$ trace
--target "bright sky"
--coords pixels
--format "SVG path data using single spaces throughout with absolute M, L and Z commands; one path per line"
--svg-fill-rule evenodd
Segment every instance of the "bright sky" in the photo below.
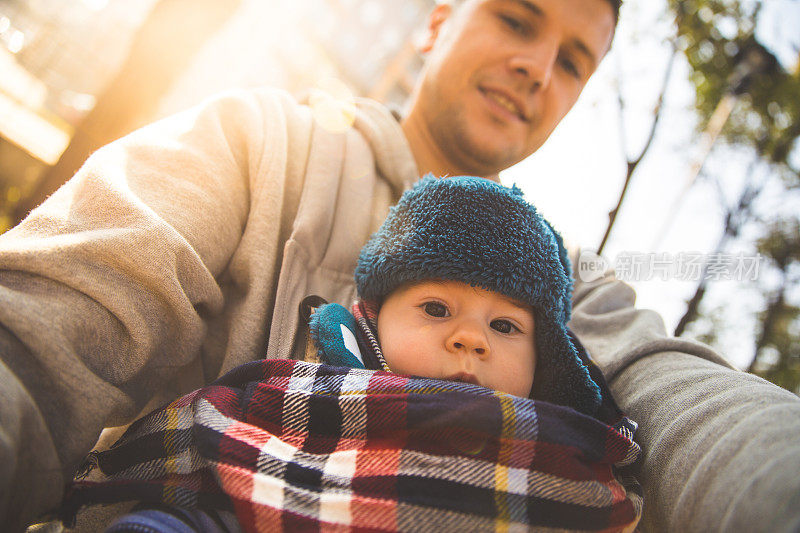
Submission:
M 764 2 L 762 12 L 760 16 L 760 23 L 756 33 L 758 39 L 776 55 L 785 69 L 790 70 L 797 69 L 800 56 L 800 0 L 770 0 Z
M 626 104 L 624 129 L 627 140 L 626 151 L 632 159 L 643 147 L 652 119 L 652 112 L 667 64 L 668 50 L 663 44 L 672 26 L 662 15 L 663 3 L 638 0 L 625 1 L 614 47 L 586 89 L 578 103 L 544 147 L 533 156 L 500 175 L 504 182 L 520 184 L 527 196 L 570 242 L 595 250 L 602 239 L 608 220 L 608 211 L 616 205 L 626 172 L 615 86 L 620 83 Z M 691 162 L 696 158 L 695 119 L 692 109 L 694 95 L 687 78 L 688 68 L 680 56 L 673 72 L 662 119 L 650 150 L 636 172 L 604 254 L 613 264 L 630 253 L 664 252 L 669 260 L 693 252 L 712 252 L 722 231 L 719 195 L 709 179 L 699 179 L 686 196 L 676 217 L 667 213 L 689 177 Z M 721 342 L 723 354 L 738 367 L 746 367 L 752 358 L 753 328 L 752 315 L 759 303 L 735 281 L 721 281 L 717 286 L 717 295 L 725 296 L 724 338 Z M 788 68 L 795 68 L 800 47 L 800 0 L 771 0 L 765 3 L 763 33 L 771 36 L 764 41 Z M 637 293 L 637 307 L 654 309 L 662 315 L 668 332 L 673 331 L 698 283 L 671 278 L 663 281 L 658 277 L 631 282 Z M 708 173 L 724 177 L 726 188 L 738 191 L 747 160 L 718 145 L 704 168 Z M 671 220 L 668 233 L 655 250 L 654 239 L 667 220 Z

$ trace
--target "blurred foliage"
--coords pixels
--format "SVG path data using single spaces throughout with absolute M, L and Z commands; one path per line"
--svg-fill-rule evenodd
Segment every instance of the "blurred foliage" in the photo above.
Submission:
M 800 283 L 800 222 L 796 219 L 774 221 L 768 228 L 765 236 L 757 242 L 757 248 L 777 269 L 780 282 L 768 297 L 768 304 L 759 317 L 762 325 L 761 332 L 756 341 L 755 355 L 749 370 L 794 392 L 800 393 L 800 307 L 787 302 L 790 289 Z
M 800 68 L 791 73 L 784 70 L 772 54 L 756 40 L 756 30 L 763 1 L 709 0 L 668 0 L 678 31 L 677 45 L 684 53 L 691 68 L 690 79 L 696 89 L 695 108 L 699 118 L 698 128 L 704 129 L 725 95 L 736 95 L 736 104 L 721 134 L 729 145 L 752 151 L 755 157 L 770 166 L 770 174 L 780 181 L 780 186 L 785 193 L 796 193 L 800 188 L 800 169 L 793 167 L 792 152 L 800 149 Z M 749 370 L 798 394 L 800 388 L 800 309 L 791 302 L 792 289 L 800 283 L 796 274 L 800 267 L 800 224 L 797 219 L 774 213 L 760 214 L 748 212 L 744 223 L 757 227 L 755 233 L 762 236 L 753 246 L 766 259 L 763 272 L 771 273 L 757 282 L 764 301 L 763 310 L 758 314 L 753 357 Z M 757 69 L 750 68 L 746 57 L 755 52 L 763 60 Z M 768 286 L 765 280 L 776 276 L 780 281 L 777 288 Z M 708 322 L 719 318 L 698 316 Z M 725 187 L 725 176 L 716 176 Z M 715 335 L 706 333 L 708 340 L 716 340 Z
M 701 316 L 687 327 L 687 333 L 693 338 L 707 345 L 714 346 L 718 344 L 720 330 L 724 329 L 724 318 L 723 309 L 719 307 L 715 307 L 710 309 L 704 309 Z
M 795 263 L 800 264 L 800 221 L 794 219 L 784 220 L 775 221 L 771 226 L 767 236 L 758 241 L 758 247 L 759 251 L 767 256 L 778 265 L 781 270 L 785 272 Z
M 775 319 L 766 344 L 759 349 L 759 356 L 751 366 L 750 371 L 796 394 L 800 394 L 800 339 L 798 335 L 798 325 L 800 325 L 800 307 L 784 304 L 775 311 Z
M 755 31 L 762 2 L 727 0 L 668 0 L 675 15 L 678 32 L 678 47 L 683 50 L 692 70 L 691 80 L 696 89 L 696 108 L 701 118 L 700 128 L 704 127 L 718 104 L 727 92 L 742 92 L 737 107 L 722 133 L 729 142 L 753 147 L 761 157 L 775 164 L 781 175 L 788 178 L 790 186 L 800 186 L 800 169 L 792 168 L 788 160 L 800 134 L 800 68 L 793 72 L 786 72 L 770 53 L 756 41 Z M 757 74 L 741 79 L 742 59 L 754 48 L 769 55 L 771 60 Z

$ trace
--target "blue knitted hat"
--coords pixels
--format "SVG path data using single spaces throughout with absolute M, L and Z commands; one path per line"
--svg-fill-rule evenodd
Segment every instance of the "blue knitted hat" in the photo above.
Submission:
M 571 268 L 561 238 L 515 187 L 508 188 L 483 178 L 471 177 L 436 178 L 429 175 L 405 193 L 391 210 L 386 220 L 361 251 L 355 273 L 356 284 L 361 298 L 379 301 L 404 283 L 432 279 L 459 281 L 499 293 L 531 305 L 534 311 L 537 362 L 531 398 L 572 407 L 581 412 L 592 415 L 600 404 L 600 391 L 581 359 L 566 326 L 571 314 Z

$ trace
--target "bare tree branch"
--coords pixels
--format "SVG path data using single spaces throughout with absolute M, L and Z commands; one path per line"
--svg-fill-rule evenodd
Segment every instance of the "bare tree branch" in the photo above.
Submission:
M 678 52 L 677 42 L 674 38 L 670 40 L 671 46 L 671 52 L 657 101 L 653 111 L 654 117 L 645 145 L 637 157 L 633 159 L 627 158 L 627 148 L 625 144 L 624 126 L 620 125 L 622 130 L 623 149 L 626 155 L 627 163 L 626 177 L 616 207 L 609 212 L 609 222 L 604 235 L 598 248 L 598 254 L 601 254 L 608 240 L 635 170 L 649 150 L 655 135 L 661 117 L 661 113 L 676 56 Z M 622 116 L 624 108 L 624 102 L 620 90 L 618 100 Z
M 736 204 L 726 208 L 724 229 L 713 252 L 709 257 L 715 257 L 723 251 L 729 240 L 735 238 L 741 230 L 754 201 L 762 189 L 761 183 L 756 183 L 754 176 L 758 159 L 754 159 L 749 166 L 745 185 Z M 706 261 L 703 266 L 697 288 L 692 298 L 688 301 L 686 310 L 676 326 L 673 334 L 678 337 L 685 331 L 686 327 L 698 317 L 700 304 L 705 295 L 708 283 L 707 274 L 711 261 Z

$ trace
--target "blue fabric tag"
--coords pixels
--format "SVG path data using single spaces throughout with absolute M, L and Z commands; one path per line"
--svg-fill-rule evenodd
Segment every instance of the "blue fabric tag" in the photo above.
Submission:
M 309 330 L 320 357 L 325 363 L 336 366 L 344 366 L 352 368 L 365 368 L 361 351 L 359 347 L 356 335 L 357 325 L 353 315 L 344 307 L 335 303 L 320 306 L 312 315 L 309 322 Z

